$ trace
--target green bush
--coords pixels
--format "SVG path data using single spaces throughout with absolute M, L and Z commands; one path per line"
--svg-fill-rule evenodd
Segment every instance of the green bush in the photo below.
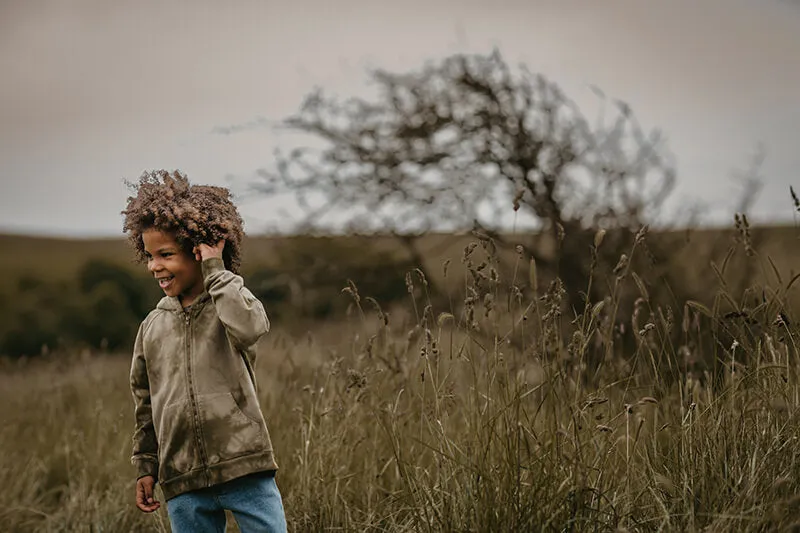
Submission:
M 49 348 L 55 348 L 59 343 L 62 332 L 61 321 L 64 314 L 61 307 L 64 303 L 63 294 L 64 288 L 30 277 L 19 283 L 17 292 L 6 300 L 0 313 L 2 320 L 0 327 L 0 353 L 15 356 L 36 355 Z
M 78 285 L 82 293 L 91 294 L 98 286 L 108 283 L 115 286 L 125 303 L 125 307 L 137 316 L 144 317 L 151 310 L 154 301 L 161 295 L 149 276 L 135 275 L 128 269 L 107 261 L 98 259 L 94 259 L 89 261 L 82 267 L 77 276 Z
M 74 282 L 55 282 L 28 275 L 22 276 L 14 285 L 12 291 L 1 300 L 0 309 L 0 354 L 16 357 L 37 355 L 45 351 L 63 348 L 85 347 L 102 350 L 119 350 L 129 348 L 140 322 L 158 299 L 157 287 L 147 277 L 134 275 L 127 268 L 99 260 L 89 260 L 78 272 Z

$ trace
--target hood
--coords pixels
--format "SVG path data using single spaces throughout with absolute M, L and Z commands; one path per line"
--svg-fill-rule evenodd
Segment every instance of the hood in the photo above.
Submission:
M 158 309 L 175 312 L 183 312 L 183 308 L 177 296 L 176 297 L 164 296 L 158 303 L 156 307 Z M 210 299 L 210 294 L 205 290 L 194 302 L 191 307 L 196 308 L 202 307 L 203 304 Z

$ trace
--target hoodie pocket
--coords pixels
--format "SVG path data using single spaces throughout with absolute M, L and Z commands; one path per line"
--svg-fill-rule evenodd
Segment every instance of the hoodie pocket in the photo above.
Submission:
M 199 398 L 200 402 L 203 424 L 203 436 L 205 441 L 209 464 L 213 464 L 240 456 L 265 451 L 265 436 L 263 428 L 263 422 L 256 420 L 240 408 L 233 395 L 229 392 L 215 394 L 205 395 Z
M 200 461 L 190 410 L 186 402 L 178 402 L 166 406 L 163 410 L 160 417 L 157 437 L 159 444 L 159 477 L 163 482 L 176 476 L 190 471 L 200 465 Z

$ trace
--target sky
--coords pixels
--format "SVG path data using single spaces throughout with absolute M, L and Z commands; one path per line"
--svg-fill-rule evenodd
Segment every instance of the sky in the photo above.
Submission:
M 109 2 L 105 0 L 0 0 L 0 232 L 84 237 L 121 235 L 121 214 L 128 192 L 123 180 L 136 180 L 143 170 L 162 168 L 184 170 L 193 182 L 231 186 L 250 232 L 286 230 L 300 215 L 290 200 L 253 195 L 246 187 L 258 169 L 272 166 L 274 148 L 292 148 L 308 141 L 275 127 L 299 108 L 305 95 L 318 86 L 340 97 L 368 95 L 367 68 L 378 67 L 402 72 L 454 53 L 490 53 L 496 46 L 508 61 L 523 64 L 555 81 L 585 111 L 596 109 L 595 85 L 611 98 L 627 101 L 644 127 L 662 129 L 677 165 L 678 185 L 670 200 L 670 210 L 699 201 L 708 208 L 704 220 L 724 223 L 731 220 L 743 188 L 736 173 L 747 169 L 762 146 L 765 159 L 759 170 L 763 184 L 750 215 L 755 222 L 793 220 L 788 186 L 800 187 L 800 1 L 791 0 L 406 0 L 397 3 L 372 0 L 231 0 Z

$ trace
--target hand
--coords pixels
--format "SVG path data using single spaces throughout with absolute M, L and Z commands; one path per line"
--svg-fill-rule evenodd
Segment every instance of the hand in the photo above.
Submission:
M 137 479 L 136 490 L 136 504 L 139 509 L 144 512 L 149 513 L 153 512 L 160 508 L 160 502 L 154 499 L 154 494 L 155 478 L 152 476 L 145 476 Z
M 197 261 L 200 261 L 211 258 L 222 258 L 222 254 L 226 241 L 223 239 L 216 243 L 217 244 L 212 246 L 205 244 L 200 244 L 192 249 Z

